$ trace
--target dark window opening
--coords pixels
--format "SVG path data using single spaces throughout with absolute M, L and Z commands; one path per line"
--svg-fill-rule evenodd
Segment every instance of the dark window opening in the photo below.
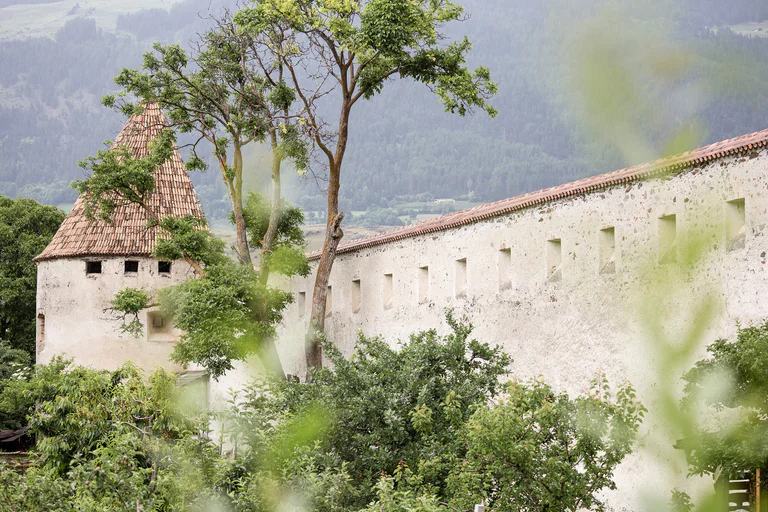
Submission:
M 41 313 L 37 315 L 37 341 L 39 346 L 45 345 L 45 315 Z
M 134 273 L 138 272 L 139 264 L 139 262 L 137 261 L 126 260 L 124 264 L 124 271 L 127 273 Z
M 102 261 L 86 261 L 86 274 L 98 274 L 102 273 Z
M 158 261 L 158 272 L 161 273 L 170 273 L 171 271 L 171 262 L 164 261 L 160 261 L 159 263 Z
M 158 312 L 154 311 L 155 312 L 149 312 L 147 320 L 148 326 L 148 333 L 150 336 L 154 334 L 158 334 L 169 333 L 171 330 L 171 321 L 166 319 Z

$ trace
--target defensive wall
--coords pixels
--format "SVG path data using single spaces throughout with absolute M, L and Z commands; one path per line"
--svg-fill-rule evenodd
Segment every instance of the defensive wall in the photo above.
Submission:
M 768 219 L 768 133 L 764 131 L 712 145 L 685 154 L 455 213 L 365 239 L 342 242 L 329 281 L 326 333 L 346 354 L 352 351 L 359 332 L 382 336 L 392 344 L 416 331 L 431 328 L 446 332 L 444 313 L 447 308 L 466 314 L 475 327 L 475 339 L 502 346 L 514 359 L 512 376 L 524 379 L 540 376 L 557 388 L 573 393 L 583 392 L 600 368 L 614 385 L 626 379 L 637 388 L 640 398 L 650 409 L 666 376 L 660 375 L 658 342 L 677 344 L 696 320 L 695 311 L 706 297 L 715 300 L 697 357 L 703 356 L 706 343 L 735 334 L 737 322 L 747 324 L 768 319 L 766 252 L 768 244 L 764 236 Z M 617 471 L 618 490 L 610 494 L 609 502 L 615 509 L 639 510 L 643 493 L 690 487 L 690 482 L 672 478 L 665 468 L 682 463 L 681 454 L 665 446 L 668 455 L 654 457 L 646 453 L 656 443 L 660 420 L 652 415 L 644 424 L 637 450 Z M 287 310 L 280 334 L 280 349 L 289 372 L 304 375 L 303 344 L 315 275 L 293 279 L 289 285 L 298 298 Z M 690 272 L 684 269 L 689 246 L 702 239 L 706 251 Z M 318 254 L 311 255 L 315 267 Z

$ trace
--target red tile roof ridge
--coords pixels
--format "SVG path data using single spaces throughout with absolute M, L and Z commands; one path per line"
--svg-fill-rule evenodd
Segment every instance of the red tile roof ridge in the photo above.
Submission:
M 153 252 L 158 228 L 147 228 L 148 214 L 141 207 L 132 204 L 119 206 L 114 212 L 111 223 L 85 219 L 83 197 L 79 197 L 50 243 L 41 254 L 33 260 L 37 262 L 48 259 L 87 256 L 149 256 Z M 178 150 L 174 150 L 171 157 L 155 170 L 156 189 L 148 199 L 149 207 L 161 217 L 192 215 L 204 217 L 201 206 Z M 130 148 L 136 157 L 147 156 L 149 143 L 169 124 L 160 107 L 153 102 L 145 105 L 142 113 L 132 116 L 115 139 L 112 147 L 122 146 Z
M 768 129 L 715 143 L 679 154 L 666 157 L 651 162 L 636 165 L 604 174 L 585 178 L 572 182 L 473 207 L 366 237 L 346 241 L 341 243 L 337 250 L 337 254 L 349 252 L 369 247 L 388 243 L 429 233 L 451 229 L 459 226 L 477 222 L 493 217 L 547 203 L 558 199 L 596 191 L 620 184 L 635 182 L 669 172 L 678 171 L 695 165 L 768 145 Z M 307 252 L 307 257 L 311 260 L 320 259 L 320 251 Z

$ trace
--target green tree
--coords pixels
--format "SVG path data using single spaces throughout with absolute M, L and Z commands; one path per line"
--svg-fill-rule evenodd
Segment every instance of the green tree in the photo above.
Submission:
M 236 233 L 236 253 L 241 264 L 251 264 L 250 250 L 247 238 L 243 191 L 243 148 L 253 142 L 268 142 L 272 152 L 271 175 L 273 188 L 271 221 L 260 246 L 267 254 L 276 235 L 282 200 L 281 189 L 281 165 L 284 160 L 291 159 L 300 170 L 307 166 L 307 150 L 298 135 L 297 121 L 289 111 L 296 95 L 285 83 L 282 65 L 260 66 L 254 38 L 247 32 L 239 30 L 229 16 L 225 15 L 194 44 L 195 50 L 189 55 L 179 44 L 163 45 L 156 42 L 152 51 L 145 53 L 142 69 L 125 69 L 114 79 L 123 89 L 116 95 L 104 97 L 105 106 L 118 106 L 127 116 L 142 108 L 124 99 L 128 94 L 144 101 L 157 103 L 168 115 L 173 129 L 181 133 L 192 133 L 197 139 L 191 144 L 194 157 L 188 162 L 188 168 L 206 168 L 206 162 L 197 155 L 197 144 L 206 140 L 211 146 L 229 196 Z
M 193 216 L 161 218 L 147 203 L 155 187 L 154 172 L 172 153 L 174 146 L 173 132 L 164 129 L 151 143 L 147 156 L 135 157 L 129 148 L 118 147 L 102 151 L 82 163 L 91 172 L 91 176 L 76 183 L 86 203 L 86 214 L 93 218 L 110 219 L 116 208 L 124 204 L 137 204 L 148 213 L 149 225 L 160 227 L 153 256 L 165 260 L 184 259 L 196 270 L 197 278 L 163 290 L 161 307 L 185 333 L 174 347 L 173 358 L 182 364 L 201 363 L 215 379 L 231 368 L 233 362 L 258 352 L 266 369 L 282 376 L 283 370 L 274 346 L 274 330 L 284 308 L 292 299 L 291 294 L 269 286 L 260 276 L 269 271 L 232 261 L 226 256 L 223 243 L 209 231 L 205 220 Z M 141 290 L 128 288 L 117 293 L 111 305 L 113 310 L 123 315 L 123 331 L 139 335 L 144 327 L 138 319 L 138 312 L 150 306 L 153 298 Z M 290 246 L 279 254 L 284 257 L 275 266 L 277 271 L 289 275 L 309 272 L 301 247 Z M 208 307 L 200 308 L 202 297 L 211 302 Z
M 215 379 L 233 367 L 232 363 L 257 352 L 268 370 L 284 375 L 274 344 L 274 328 L 292 295 L 266 285 L 271 271 L 290 276 L 308 273 L 303 237 L 295 225 L 304 218 L 288 205 L 284 216 L 280 185 L 281 162 L 289 158 L 299 166 L 306 165 L 307 153 L 289 110 L 295 95 L 284 83 L 282 67 L 262 68 L 254 64 L 254 40 L 226 16 L 201 37 L 191 57 L 177 45 L 157 45 L 145 55 L 143 70 L 125 70 L 115 79 L 124 90 L 103 100 L 106 105 L 117 106 L 128 115 L 140 112 L 149 101 L 157 104 L 166 112 L 171 124 L 152 142 L 148 156 L 134 158 L 129 148 L 110 148 L 82 162 L 92 176 L 75 184 L 86 201 L 86 214 L 108 220 L 118 205 L 129 203 L 140 205 L 149 213 L 150 223 L 162 229 L 153 256 L 163 259 L 184 259 L 195 269 L 199 283 L 185 283 L 164 294 L 163 310 L 174 316 L 174 324 L 185 331 L 173 354 L 180 363 L 202 363 Z M 223 244 L 211 235 L 204 220 L 193 218 L 160 218 L 146 206 L 154 187 L 153 171 L 175 150 L 177 133 L 194 133 L 198 140 L 192 144 L 193 155 L 187 167 L 192 169 L 206 166 L 195 150 L 202 139 L 210 142 L 229 193 L 237 236 L 237 266 L 226 258 Z M 260 210 L 253 197 L 247 214 L 243 196 L 243 147 L 250 143 L 268 140 L 272 149 L 272 172 L 273 190 L 266 229 L 247 225 L 246 214 L 259 223 Z M 135 290 L 124 290 L 112 304 L 113 309 L 132 319 L 122 329 L 135 334 L 142 330 L 137 313 L 152 301 Z M 260 268 L 254 270 L 249 252 L 252 245 L 261 250 Z M 200 309 L 200 296 L 212 302 L 210 307 Z M 129 95 L 140 99 L 138 105 L 126 100 Z
M 218 454 L 217 449 L 200 434 L 205 431 L 207 423 L 195 390 L 176 386 L 176 375 L 160 369 L 147 378 L 129 364 L 113 372 L 92 370 L 58 359 L 45 366 L 39 366 L 31 379 L 17 381 L 10 391 L 27 399 L 31 431 L 37 438 L 32 468 L 22 475 L 11 469 L 0 468 L 0 498 L 2 510 L 187 510 L 219 494 L 214 485 L 214 461 Z
M 66 215 L 55 207 L 42 205 L 30 199 L 10 199 L 0 195 L 0 342 L 5 341 L 13 348 L 24 350 L 33 358 L 35 357 L 35 329 L 37 272 L 32 259 L 41 253 L 51 240 Z
M 345 467 L 353 477 L 357 493 L 354 503 L 363 508 L 373 499 L 374 487 L 383 473 L 393 475 L 402 461 L 414 468 L 424 486 L 439 495 L 445 494 L 445 482 L 451 466 L 464 455 L 466 448 L 459 435 L 463 425 L 475 410 L 500 389 L 499 377 L 507 373 L 511 360 L 502 350 L 471 338 L 472 326 L 457 320 L 449 313 L 447 319 L 452 332 L 442 337 L 432 330 L 415 333 L 396 350 L 379 338 L 359 337 L 355 352 L 347 359 L 329 342 L 324 347 L 332 365 L 317 372 L 309 383 L 284 383 L 286 405 L 295 415 L 318 402 L 328 414 L 328 431 L 316 460 L 320 468 Z
M 682 377 L 685 382 L 685 394 L 681 404 L 686 411 L 704 406 L 708 417 L 722 418 L 723 422 L 711 421 L 695 425 L 692 437 L 679 441 L 677 447 L 685 450 L 691 475 L 728 476 L 741 474 L 745 471 L 768 467 L 768 446 L 764 443 L 768 435 L 768 331 L 768 321 L 758 325 L 739 328 L 735 340 L 719 339 L 707 348 L 711 357 L 699 361 Z
M 328 173 L 326 234 L 315 280 L 306 350 L 307 367 L 319 368 L 323 365 L 318 336 L 324 329 L 327 285 L 338 245 L 343 235 L 340 225 L 345 214 L 339 210 L 341 170 L 349 139 L 349 121 L 353 109 L 360 99 L 371 99 L 380 92 L 388 81 L 395 78 L 410 79 L 425 85 L 437 95 L 447 111 L 463 115 L 476 109 L 484 110 L 493 116 L 497 113 L 486 101 L 498 90 L 486 68 L 480 67 L 471 72 L 466 65 L 466 56 L 472 46 L 468 39 L 446 45 L 441 29 L 447 23 L 461 19 L 464 10 L 458 3 L 447 0 L 253 0 L 250 6 L 235 14 L 235 21 L 258 42 L 258 62 L 266 67 L 281 66 L 298 100 L 300 125 L 304 134 L 319 151 Z
M 175 376 L 161 369 L 145 379 L 131 364 L 112 372 L 80 368 L 60 359 L 39 367 L 27 378 L 8 380 L 0 397 L 0 415 L 6 404 L 20 404 L 37 439 L 32 467 L 24 474 L 0 466 L 0 510 L 231 510 L 235 512 L 273 512 L 297 507 L 320 512 L 465 510 L 482 499 L 499 510 L 574 510 L 579 507 L 600 509 L 595 493 L 612 485 L 611 472 L 630 450 L 642 410 L 629 386 L 624 386 L 612 398 L 604 379 L 597 379 L 589 395 L 572 399 L 539 382 L 501 384 L 511 360 L 502 351 L 470 338 L 471 327 L 448 316 L 451 332 L 443 337 L 432 331 L 416 333 L 395 350 L 377 338 L 360 338 L 355 356 L 346 360 L 332 344 L 325 345 L 334 364 L 315 373 L 313 381 L 304 383 L 264 376 L 231 395 L 228 408 L 216 414 L 219 436 L 232 451 L 223 455 L 206 436 L 209 417 L 200 409 L 201 395 L 177 384 Z
M 549 511 L 606 510 L 598 495 L 602 490 L 615 488 L 612 475 L 615 468 L 631 450 L 645 409 L 636 399 L 634 391 L 630 385 L 621 386 L 613 398 L 604 376 L 598 375 L 589 394 L 575 398 L 556 392 L 546 384 L 536 381 L 527 384 L 514 381 L 507 385 L 506 394 L 495 397 L 493 405 L 480 407 L 465 425 L 464 436 L 467 446 L 466 458 L 454 468 L 448 480 L 452 503 L 462 509 L 471 508 L 472 504 L 483 502 L 493 509 L 504 510 Z

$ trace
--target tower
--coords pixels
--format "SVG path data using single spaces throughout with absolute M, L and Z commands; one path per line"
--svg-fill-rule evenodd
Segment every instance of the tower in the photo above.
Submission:
M 110 309 L 110 303 L 118 291 L 128 287 L 142 289 L 153 296 L 162 288 L 184 281 L 194 275 L 192 268 L 184 261 L 160 261 L 151 257 L 158 228 L 147 228 L 148 213 L 136 205 L 119 206 L 114 213 L 111 223 L 85 218 L 83 201 L 80 197 L 45 250 L 34 260 L 37 265 L 37 363 L 46 363 L 58 354 L 73 358 L 75 363 L 101 369 L 114 369 L 129 360 L 146 369 L 162 366 L 171 367 L 169 356 L 180 333 L 153 307 L 140 313 L 145 332 L 138 338 L 120 331 L 121 319 Z M 203 217 L 202 209 L 178 151 L 174 150 L 172 156 L 155 171 L 156 187 L 149 200 L 149 207 L 159 217 L 194 215 Z M 128 146 L 136 157 L 147 156 L 149 144 L 168 122 L 157 104 L 148 104 L 142 114 L 131 117 L 115 140 L 114 146 Z

